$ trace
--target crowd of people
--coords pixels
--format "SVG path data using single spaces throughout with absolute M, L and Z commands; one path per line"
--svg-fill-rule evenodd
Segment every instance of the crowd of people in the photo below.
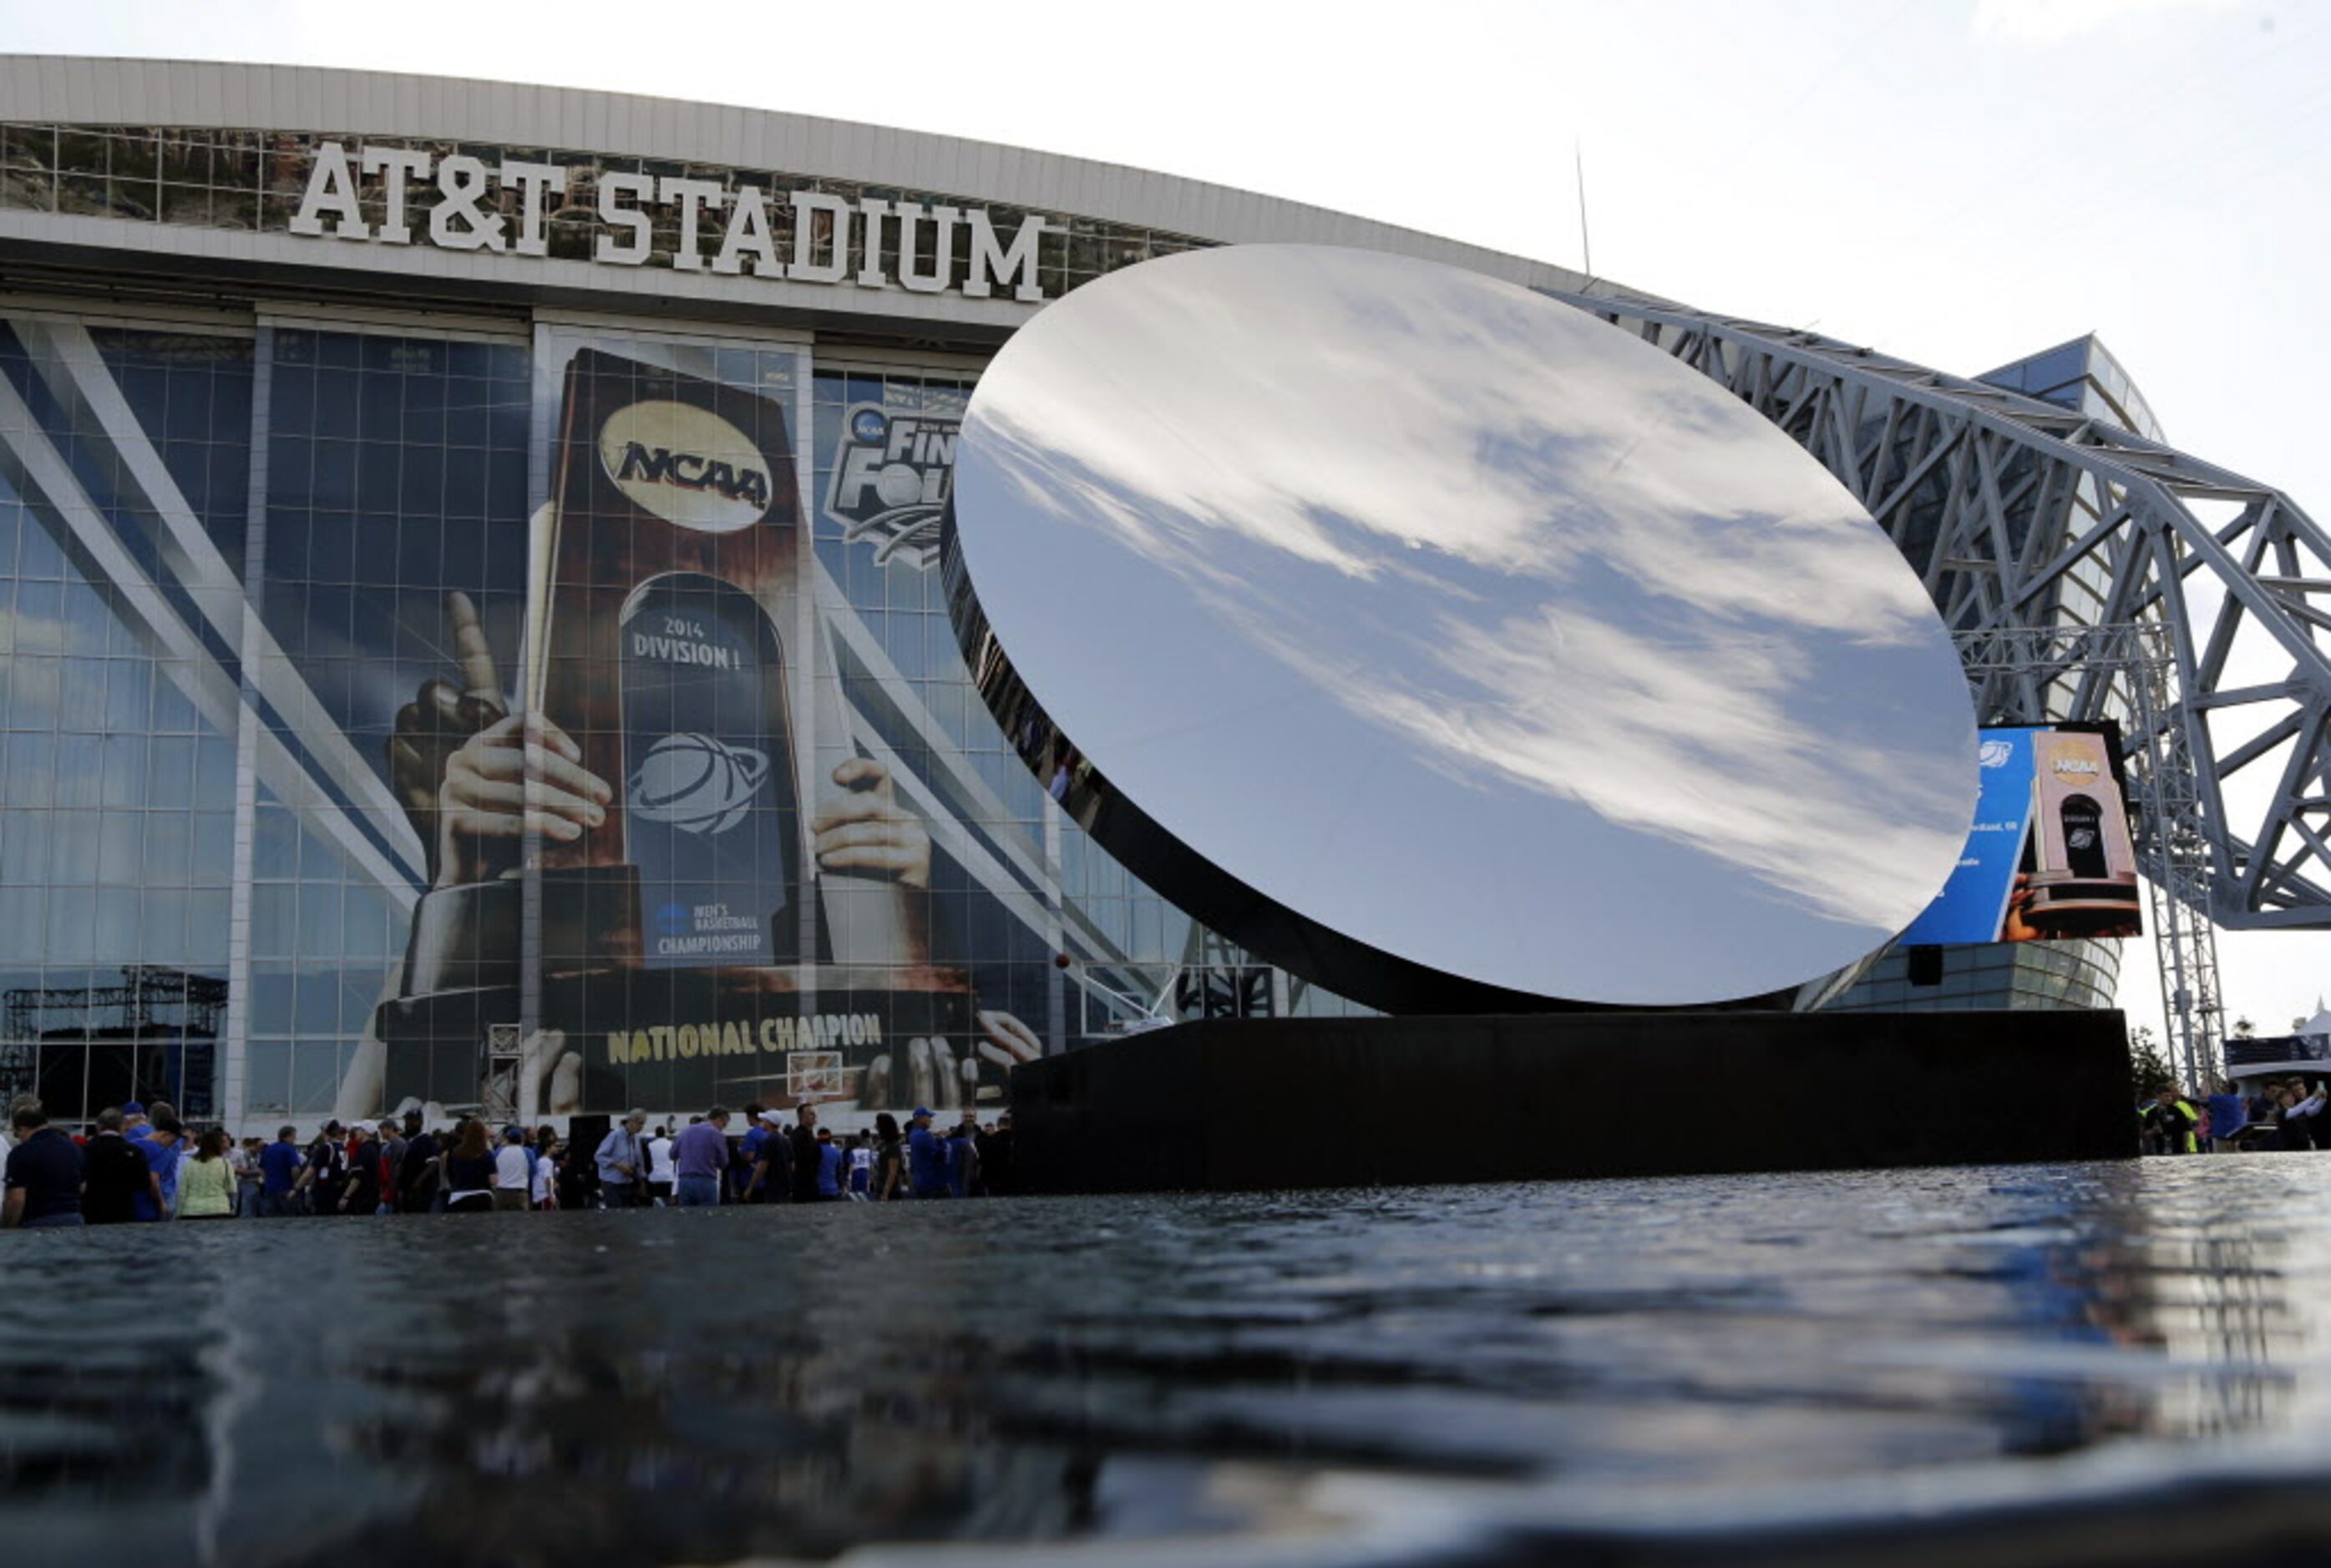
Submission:
M 2310 1088 L 2300 1076 L 2260 1078 L 2247 1096 L 2232 1079 L 2220 1079 L 2214 1093 L 2192 1096 L 2172 1083 L 2157 1085 L 2151 1098 L 2137 1107 L 2144 1153 L 2167 1155 L 2274 1151 L 2311 1151 L 2317 1147 L 2317 1120 L 2331 1095 L 2320 1079 Z
M 432 1128 L 420 1113 L 347 1127 L 333 1120 L 309 1141 L 285 1126 L 272 1141 L 233 1139 L 215 1126 L 192 1134 L 168 1104 L 109 1107 L 80 1134 L 51 1123 L 35 1097 L 13 1102 L 0 1226 L 33 1228 L 177 1220 L 715 1206 L 729 1204 L 956 1200 L 1009 1193 L 1015 1189 L 1010 1114 L 983 1126 L 973 1111 L 944 1131 L 918 1107 L 904 1125 L 882 1112 L 871 1129 L 836 1136 L 807 1105 L 792 1116 L 751 1103 L 736 1112 L 718 1105 L 681 1126 L 649 1126 L 646 1112 L 633 1110 L 595 1143 L 573 1142 L 554 1125 L 496 1126 L 476 1116 Z

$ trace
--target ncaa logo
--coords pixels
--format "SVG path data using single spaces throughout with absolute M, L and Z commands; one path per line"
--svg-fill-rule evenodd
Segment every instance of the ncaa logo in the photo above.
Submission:
M 654 743 L 625 784 L 627 810 L 642 820 L 668 824 L 681 832 L 709 837 L 727 832 L 746 817 L 767 776 L 768 760 L 763 752 L 732 746 L 701 734 L 680 732 Z
M 608 417 L 600 432 L 599 448 L 604 471 L 629 499 L 664 520 L 695 531 L 721 535 L 751 527 L 764 517 L 772 497 L 767 462 L 757 445 L 728 422 L 706 409 L 669 400 L 647 400 L 626 406 Z
M 862 406 L 852 413 L 850 423 L 850 436 L 853 442 L 871 444 L 882 442 L 887 433 L 889 423 L 880 409 Z

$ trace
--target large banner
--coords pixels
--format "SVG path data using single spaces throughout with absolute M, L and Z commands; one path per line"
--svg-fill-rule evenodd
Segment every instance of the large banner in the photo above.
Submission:
M 350 1101 L 478 1103 L 495 1117 L 699 1107 L 715 1102 L 826 1106 L 845 1128 L 879 1112 L 1000 1102 L 1004 1069 L 1042 1050 L 1033 1031 L 1005 1008 L 983 1005 L 969 968 L 936 961 L 931 788 L 873 754 L 848 705 L 834 624 L 855 615 L 823 576 L 804 510 L 806 349 L 550 329 L 538 335 L 535 370 L 545 500 L 535 515 L 522 648 L 495 648 L 464 594 L 445 595 L 446 641 L 460 654 L 427 712 L 407 713 L 414 827 L 430 847 L 433 887 L 416 905 L 404 975 L 376 1020 L 382 1071 L 377 1097 L 352 1084 Z M 823 497 L 878 561 L 920 559 L 953 454 L 948 425 L 860 404 Z
M 2069 937 L 2125 937 L 2141 935 L 2140 904 L 2117 731 L 2114 726 L 2064 726 L 1984 728 L 1980 739 L 1980 794 L 1966 846 L 1943 891 L 1898 938 L 1905 945 L 1981 943 Z

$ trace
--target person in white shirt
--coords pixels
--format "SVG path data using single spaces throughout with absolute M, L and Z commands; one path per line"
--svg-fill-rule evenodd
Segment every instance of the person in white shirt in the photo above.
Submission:
M 528 1206 L 533 1181 L 534 1160 L 526 1145 L 523 1129 L 511 1126 L 504 1130 L 503 1140 L 495 1155 L 496 1173 L 493 1197 L 495 1210 L 525 1211 Z
M 652 1205 L 659 1208 L 670 1206 L 676 1170 L 673 1154 L 673 1143 L 667 1126 L 659 1126 L 647 1144 L 649 1162 L 648 1190 Z
M 538 1211 L 551 1211 L 557 1207 L 554 1180 L 557 1145 L 550 1142 L 548 1129 L 545 1128 L 541 1144 L 536 1149 L 529 1193 L 532 1208 Z

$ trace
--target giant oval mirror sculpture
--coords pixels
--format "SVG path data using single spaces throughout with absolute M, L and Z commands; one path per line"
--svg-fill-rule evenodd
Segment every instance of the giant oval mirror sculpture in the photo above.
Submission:
M 1947 634 L 1910 567 L 1849 493 L 1784 435 L 1710 381 L 1587 313 L 1473 272 L 1374 252 L 1274 244 L 1197 251 L 1114 272 L 1051 305 L 1013 337 L 977 385 L 961 434 L 945 562 L 956 632 L 999 721 L 1055 795 L 1135 872 L 1211 927 L 1316 983 L 1387 1011 L 1471 1011 L 1569 1004 L 1692 1005 L 1781 994 L 1880 947 L 1937 893 L 1966 837 L 1976 791 L 1970 697 Z

